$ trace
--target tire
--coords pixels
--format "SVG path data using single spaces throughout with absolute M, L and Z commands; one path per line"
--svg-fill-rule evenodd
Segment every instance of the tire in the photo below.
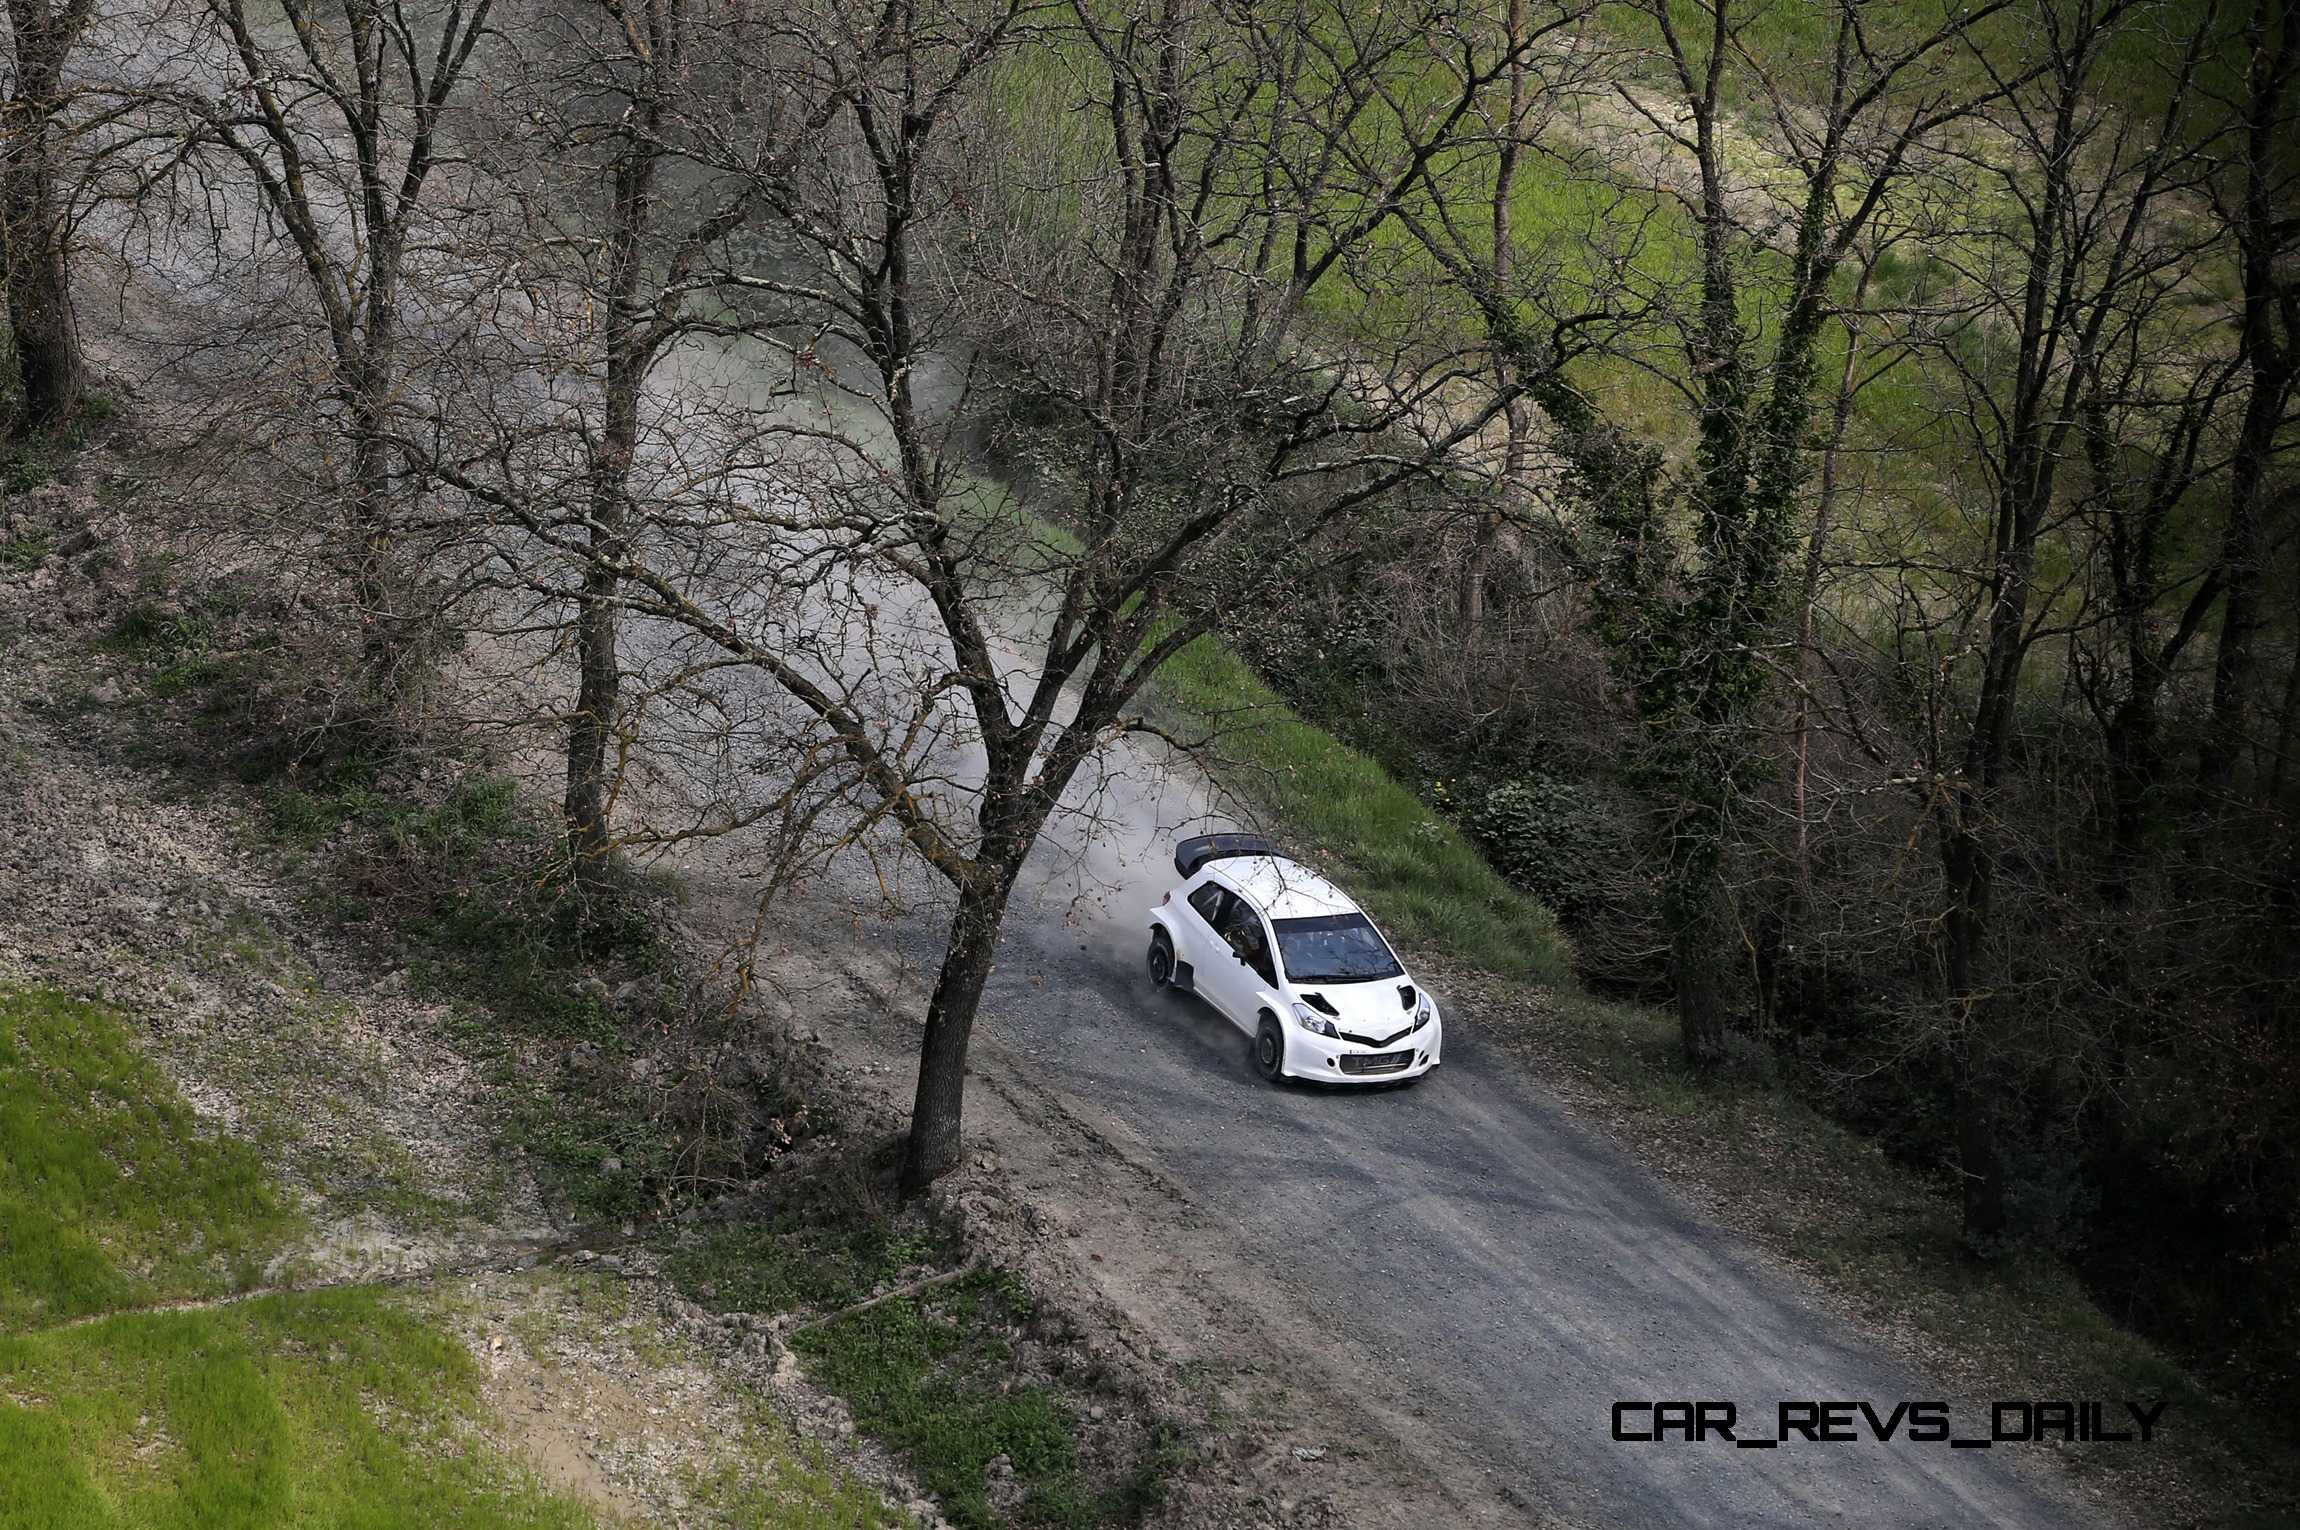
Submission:
M 1264 1080 L 1273 1084 L 1282 1084 L 1286 1078 L 1283 1071 L 1285 1048 L 1283 1033 L 1276 1019 L 1264 1012 L 1254 1043 L 1254 1063 L 1256 1070 Z
M 1172 945 L 1163 931 L 1159 930 L 1152 935 L 1147 958 L 1148 972 L 1154 989 L 1167 990 L 1173 980 L 1175 961 Z

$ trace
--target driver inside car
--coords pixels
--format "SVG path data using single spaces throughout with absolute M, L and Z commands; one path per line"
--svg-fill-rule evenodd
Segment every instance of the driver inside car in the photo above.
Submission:
M 1269 981 L 1275 981 L 1274 969 L 1260 921 L 1240 905 L 1232 903 L 1233 914 L 1226 935 L 1227 941 L 1240 959 Z

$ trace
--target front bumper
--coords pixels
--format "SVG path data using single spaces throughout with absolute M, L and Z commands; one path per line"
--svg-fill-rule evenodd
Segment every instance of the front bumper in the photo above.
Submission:
M 1419 1077 L 1440 1065 L 1443 1036 L 1443 1018 L 1434 1014 L 1428 1025 L 1387 1047 L 1371 1047 L 1311 1034 L 1292 1022 L 1284 1026 L 1286 1042 L 1285 1076 L 1302 1081 L 1341 1084 L 1385 1084 Z M 1371 1071 L 1367 1060 L 1393 1056 L 1406 1053 L 1404 1064 Z

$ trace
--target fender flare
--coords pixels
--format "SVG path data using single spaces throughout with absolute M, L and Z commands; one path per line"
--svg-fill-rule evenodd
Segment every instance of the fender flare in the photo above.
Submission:
M 1170 915 L 1161 907 L 1152 911 L 1149 921 L 1149 932 L 1151 940 L 1164 939 L 1174 956 L 1174 963 L 1169 983 L 1170 989 L 1183 993 L 1195 994 L 1194 970 L 1192 964 L 1180 956 L 1181 946 Z

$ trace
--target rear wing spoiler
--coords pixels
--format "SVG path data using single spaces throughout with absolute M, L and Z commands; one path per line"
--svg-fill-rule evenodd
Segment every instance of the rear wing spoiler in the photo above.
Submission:
M 1283 854 L 1276 842 L 1262 835 L 1238 832 L 1221 832 L 1184 838 L 1176 843 L 1174 862 L 1177 870 L 1185 878 L 1195 875 L 1198 870 L 1211 861 L 1244 857 Z

